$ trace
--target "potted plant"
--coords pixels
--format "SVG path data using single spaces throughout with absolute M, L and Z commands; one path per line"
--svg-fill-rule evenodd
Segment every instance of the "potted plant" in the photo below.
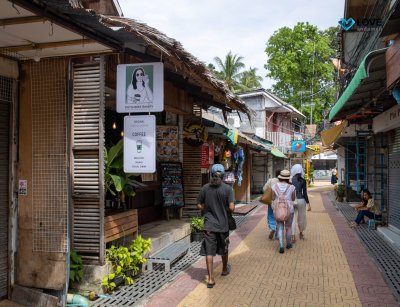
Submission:
M 342 202 L 344 201 L 345 191 L 345 186 L 342 184 L 338 184 L 336 187 L 336 198 L 338 202 Z
M 192 229 L 191 238 L 192 241 L 200 241 L 203 239 L 204 233 L 203 234 L 204 226 L 204 217 L 200 216 L 194 216 L 196 217 L 191 217 L 190 221 L 191 229 Z
M 104 171 L 105 183 L 106 192 L 116 197 L 121 203 L 125 203 L 125 196 L 133 197 L 135 194 L 134 187 L 132 181 L 132 177 L 137 176 L 136 174 L 128 174 L 123 171 L 123 138 L 117 144 L 111 147 L 107 151 L 106 149 L 104 157 L 105 163 L 105 167 Z
M 70 283 L 78 282 L 78 283 L 82 281 L 83 275 L 83 267 L 82 258 L 78 255 L 76 251 L 72 250 L 70 253 L 70 272 L 69 277 Z
M 147 261 L 146 256 L 151 250 L 151 247 L 152 243 L 150 238 L 146 239 L 142 238 L 142 236 L 138 235 L 131 243 L 129 247 L 129 249 L 131 256 L 133 260 L 132 261 L 138 269 L 133 272 L 137 275 L 134 275 L 134 278 L 139 276 L 141 272 L 143 264 Z

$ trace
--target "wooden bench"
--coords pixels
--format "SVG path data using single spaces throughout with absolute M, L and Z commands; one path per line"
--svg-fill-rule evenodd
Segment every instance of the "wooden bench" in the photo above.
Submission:
M 164 264 L 165 271 L 170 271 L 170 267 L 173 262 L 188 251 L 191 243 L 184 239 L 182 239 L 174 243 L 173 243 L 148 257 L 147 262 L 147 269 L 151 271 L 153 268 L 153 263 L 159 263 Z
M 107 243 L 114 240 L 121 238 L 132 233 L 135 238 L 137 236 L 138 228 L 138 218 L 137 209 L 132 209 L 126 211 L 110 215 L 109 216 L 105 216 L 104 221 L 104 242 Z

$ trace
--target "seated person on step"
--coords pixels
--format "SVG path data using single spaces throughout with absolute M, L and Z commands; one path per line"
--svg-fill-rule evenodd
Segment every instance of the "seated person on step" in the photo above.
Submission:
M 379 207 L 374 201 L 369 190 L 364 190 L 363 198 L 366 200 L 366 205 L 360 207 L 356 209 L 358 212 L 358 214 L 354 222 L 352 222 L 351 227 L 357 227 L 363 221 L 365 216 L 369 218 L 370 219 L 380 220 L 382 216 L 381 217 L 381 212 Z

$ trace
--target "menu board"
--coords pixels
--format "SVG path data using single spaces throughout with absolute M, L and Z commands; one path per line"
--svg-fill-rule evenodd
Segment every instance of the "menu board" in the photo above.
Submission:
M 160 161 L 171 162 L 175 162 L 179 161 L 178 146 L 179 146 L 178 137 L 178 126 L 157 126 L 157 138 L 156 136 L 157 142 L 157 160 Z
M 160 164 L 160 175 L 161 179 L 162 199 L 164 207 L 183 207 L 184 205 L 183 177 L 183 172 L 181 163 L 168 162 L 164 162 Z

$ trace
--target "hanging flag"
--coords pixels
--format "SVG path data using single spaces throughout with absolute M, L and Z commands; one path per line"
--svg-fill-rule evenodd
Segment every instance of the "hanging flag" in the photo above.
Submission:
M 234 145 L 236 145 L 238 141 L 238 130 L 234 129 L 230 129 L 232 130 L 227 130 L 226 135 L 227 139 Z

